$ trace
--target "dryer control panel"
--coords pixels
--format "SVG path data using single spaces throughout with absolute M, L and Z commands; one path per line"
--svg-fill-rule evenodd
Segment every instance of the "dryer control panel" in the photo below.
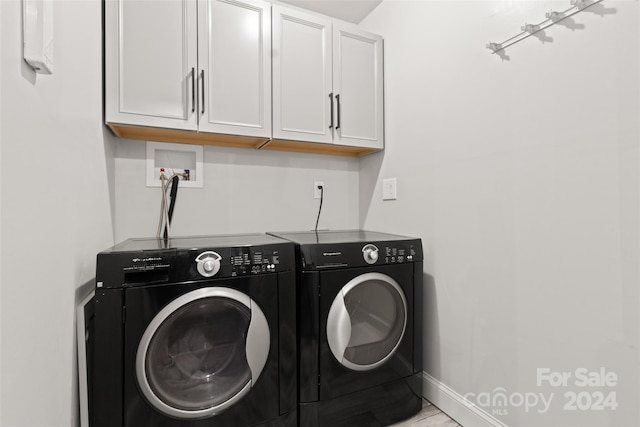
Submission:
M 332 244 L 325 244 L 301 245 L 299 251 L 300 261 L 304 270 L 318 270 L 335 268 L 360 267 L 418 262 L 423 260 L 422 247 L 420 239 L 399 241 L 363 243 L 359 242 Z
M 399 264 L 423 261 L 423 253 L 421 239 L 417 238 L 365 230 L 320 230 L 322 231 L 272 232 L 268 234 L 296 243 L 296 262 L 303 271 L 353 267 L 371 267 L 381 265 Z

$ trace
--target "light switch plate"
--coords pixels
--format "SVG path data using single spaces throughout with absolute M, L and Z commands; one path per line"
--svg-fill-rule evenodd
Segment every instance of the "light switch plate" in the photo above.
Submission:
M 383 200 L 397 200 L 397 178 L 389 178 L 383 180 L 383 194 L 382 196 Z
M 53 54 L 54 46 L 53 23 L 54 0 L 23 0 L 23 56 L 25 61 L 39 74 L 53 74 Z

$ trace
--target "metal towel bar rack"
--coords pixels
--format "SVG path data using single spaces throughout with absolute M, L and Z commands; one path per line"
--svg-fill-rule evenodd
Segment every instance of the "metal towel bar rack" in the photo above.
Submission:
M 604 0 L 571 0 L 571 7 L 563 11 L 550 11 L 545 14 L 546 19 L 538 24 L 531 24 L 525 23 L 521 28 L 521 32 L 501 43 L 491 42 L 485 46 L 491 50 L 493 54 L 497 53 L 512 45 L 517 43 L 550 27 L 555 24 L 564 20 L 590 7 L 603 1 Z

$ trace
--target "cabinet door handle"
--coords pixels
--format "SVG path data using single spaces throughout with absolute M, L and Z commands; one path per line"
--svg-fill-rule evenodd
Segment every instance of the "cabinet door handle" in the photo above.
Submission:
M 336 129 L 339 129 L 340 127 L 341 116 L 340 105 L 340 96 L 339 94 L 335 95 L 335 96 L 337 103 L 337 122 Z
M 192 100 L 192 113 L 195 113 L 196 105 L 196 94 L 195 79 L 196 79 L 195 72 L 195 68 L 192 68 L 191 73 L 192 93 L 191 102 Z
M 204 70 L 201 70 L 200 74 L 201 80 L 201 89 L 202 101 L 201 114 L 204 114 L 205 112 L 205 87 Z
M 334 117 L 333 119 L 334 113 L 333 96 L 333 92 L 329 94 L 330 100 L 330 106 L 331 104 L 330 111 L 330 122 L 329 129 L 332 129 L 334 124 Z

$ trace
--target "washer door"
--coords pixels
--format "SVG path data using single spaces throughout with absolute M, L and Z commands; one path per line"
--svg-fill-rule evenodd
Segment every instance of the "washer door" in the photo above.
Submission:
M 212 287 L 194 290 L 175 299 L 162 309 L 151 321 L 144 333 L 138 347 L 136 359 L 136 370 L 138 386 L 150 404 L 164 414 L 181 419 L 193 419 L 209 417 L 220 413 L 238 401 L 249 391 L 260 375 L 268 358 L 270 342 L 269 328 L 263 312 L 249 296 L 236 290 L 220 287 Z
M 377 273 L 367 273 L 350 280 L 335 297 L 329 311 L 327 322 L 327 338 L 330 349 L 337 361 L 347 368 L 357 371 L 366 371 L 374 369 L 383 364 L 394 355 L 404 334 L 407 322 L 407 301 L 401 288 L 395 280 L 385 274 Z

